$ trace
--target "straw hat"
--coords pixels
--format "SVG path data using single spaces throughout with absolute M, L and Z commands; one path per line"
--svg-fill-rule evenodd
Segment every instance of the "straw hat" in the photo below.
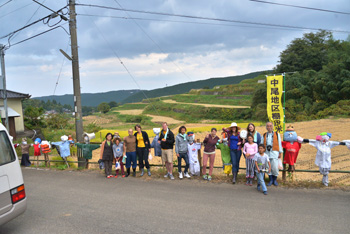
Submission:
M 232 122 L 230 127 L 227 128 L 230 129 L 234 127 L 237 127 L 238 130 L 242 129 L 236 125 L 238 124 L 234 122 Z

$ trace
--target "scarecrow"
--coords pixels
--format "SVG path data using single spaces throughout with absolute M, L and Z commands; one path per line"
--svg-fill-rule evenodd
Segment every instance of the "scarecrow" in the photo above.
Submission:
M 21 164 L 23 166 L 27 167 L 31 166 L 31 163 L 29 159 L 29 149 L 31 146 L 32 145 L 27 143 L 27 139 L 26 138 L 22 138 L 22 141 L 20 145 L 22 153 Z
M 154 148 L 154 155 L 157 156 L 161 156 L 161 146 L 158 141 L 159 141 L 160 128 L 153 128 L 153 133 L 154 131 L 155 136 L 151 144 L 151 148 Z
M 39 157 L 40 155 L 41 157 L 41 153 L 40 146 L 41 140 L 40 138 L 36 138 L 34 141 L 34 146 L 33 144 L 34 150 L 34 155 L 36 158 L 36 166 L 38 169 Z
M 44 155 L 45 162 L 45 166 L 47 166 L 47 163 L 50 168 L 50 164 L 49 155 L 48 155 L 51 151 L 51 147 L 49 142 L 45 140 L 44 139 L 41 143 L 41 147 L 40 145 L 41 150 Z
M 225 174 L 229 175 L 232 170 L 232 163 L 230 153 L 230 149 L 228 145 L 227 134 L 224 130 L 221 135 L 222 135 L 222 139 L 219 144 L 219 141 L 216 146 L 217 149 L 220 149 L 221 153 L 221 156 L 223 164 L 223 169 Z
M 198 158 L 198 150 L 202 149 L 201 148 L 201 143 L 195 143 L 195 134 L 192 132 L 188 132 L 187 134 L 188 148 L 189 166 L 190 172 L 192 175 L 192 176 L 196 175 L 199 176 L 200 174 L 200 166 Z
M 59 142 L 52 142 L 51 145 L 53 145 L 57 148 L 60 155 L 65 162 L 68 168 L 69 168 L 69 165 L 67 161 L 67 157 L 70 156 L 70 144 L 72 144 L 75 142 L 71 140 L 68 140 L 68 136 L 64 135 L 65 136 L 61 136 L 61 141 Z
M 301 143 L 303 140 L 302 138 L 297 136 L 297 134 L 294 130 L 294 127 L 291 125 L 289 125 L 286 130 L 284 134 L 284 141 L 282 141 L 282 146 L 285 150 L 285 155 L 283 160 L 283 164 L 288 164 L 288 170 L 289 172 L 293 172 L 295 171 L 295 167 L 294 165 L 296 162 L 300 148 L 301 148 Z
M 330 141 L 328 140 L 332 137 L 332 133 L 322 132 L 318 137 L 317 135 L 316 140 L 306 139 L 302 141 L 308 143 L 313 146 L 317 149 L 315 163 L 319 168 L 320 174 L 324 175 L 323 176 L 322 183 L 326 186 L 328 186 L 329 181 L 328 180 L 328 175 L 331 168 L 331 149 L 339 145 L 345 145 L 345 142 Z
M 90 140 L 94 139 L 95 138 L 95 134 L 93 133 L 89 134 L 85 133 L 83 134 L 84 144 L 80 143 L 76 143 L 75 145 L 78 146 L 76 147 L 82 150 L 82 157 L 86 159 L 87 159 L 86 168 L 88 168 L 88 160 L 91 159 L 92 159 L 92 151 L 98 148 L 100 148 L 100 145 L 94 144 L 90 144 Z

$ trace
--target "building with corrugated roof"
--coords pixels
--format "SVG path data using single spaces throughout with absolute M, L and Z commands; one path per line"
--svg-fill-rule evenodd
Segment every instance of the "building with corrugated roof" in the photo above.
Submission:
M 22 102 L 24 99 L 28 99 L 32 96 L 31 95 L 7 90 L 7 103 L 8 107 L 9 127 L 9 131 L 10 135 L 16 138 L 16 133 L 20 133 L 24 131 L 24 126 L 23 111 Z M 4 90 L 0 88 L 0 109 L 1 119 L 4 124 L 5 120 L 5 116 L 4 99 L 3 100 L 4 94 Z

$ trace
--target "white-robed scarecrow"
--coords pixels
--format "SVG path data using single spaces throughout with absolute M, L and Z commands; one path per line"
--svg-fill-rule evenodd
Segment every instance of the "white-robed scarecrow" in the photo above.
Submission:
M 329 183 L 328 179 L 328 175 L 331 168 L 331 149 L 339 145 L 345 145 L 345 142 L 331 141 L 328 140 L 332 137 L 332 133 L 323 132 L 318 136 L 317 135 L 316 140 L 306 139 L 302 141 L 308 143 L 313 146 L 317 149 L 315 163 L 319 168 L 320 174 L 324 175 L 323 176 L 322 183 L 327 187 Z

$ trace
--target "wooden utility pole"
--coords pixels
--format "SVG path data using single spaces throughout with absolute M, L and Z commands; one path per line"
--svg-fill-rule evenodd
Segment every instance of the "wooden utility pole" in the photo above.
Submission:
M 69 0 L 69 25 L 71 41 L 72 66 L 73 81 L 74 95 L 74 104 L 75 118 L 76 134 L 76 138 L 78 142 L 83 142 L 83 130 L 82 113 L 81 96 L 80 83 L 79 66 L 78 49 L 77 36 L 76 17 L 75 4 L 76 4 L 75 0 Z M 78 157 L 78 167 L 85 167 L 86 160 Z
M 7 97 L 6 79 L 5 72 L 5 63 L 4 58 L 5 52 L 5 46 L 1 44 L 0 45 L 0 52 L 1 70 L 1 78 L 2 82 L 1 82 L 0 86 L 3 91 L 3 96 L 2 96 L 4 104 L 5 118 L 5 127 L 6 127 L 8 132 L 10 131 L 9 126 L 8 112 Z M 0 117 L 3 118 L 3 116 Z M 0 121 L 1 123 L 1 118 Z

